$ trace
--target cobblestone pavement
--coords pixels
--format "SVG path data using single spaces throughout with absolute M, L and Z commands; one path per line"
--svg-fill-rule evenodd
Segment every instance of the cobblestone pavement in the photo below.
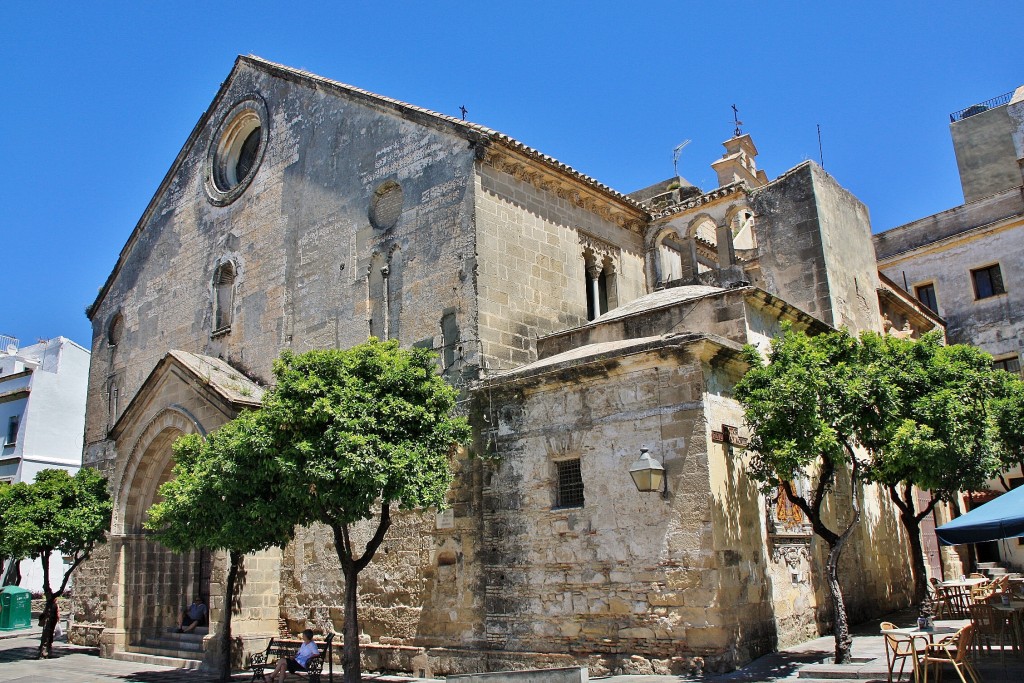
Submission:
M 845 667 L 824 664 L 833 652 L 832 637 L 819 638 L 758 659 L 742 669 L 727 674 L 709 675 L 699 679 L 676 676 L 622 675 L 591 679 L 617 683 L 679 683 L 683 681 L 700 680 L 715 683 L 768 683 L 781 681 L 807 683 L 865 683 L 887 680 L 883 641 L 878 632 L 878 619 L 854 628 L 853 652 L 856 663 Z M 95 649 L 55 642 L 55 657 L 46 661 L 35 660 L 40 629 L 35 628 L 17 632 L 0 633 L 0 683 L 201 683 L 218 680 L 215 676 L 199 671 L 189 671 L 160 666 L 101 659 Z M 1003 663 L 998 656 L 985 656 L 977 666 L 982 683 L 1021 683 L 1024 679 L 1024 657 L 1008 652 Z M 365 674 L 364 680 L 378 683 L 431 682 L 423 679 Z M 886 619 L 899 623 L 912 623 L 915 615 L 908 611 L 891 615 Z M 242 672 L 234 675 L 232 681 L 249 681 L 250 674 Z M 299 677 L 289 677 L 290 682 L 299 681 Z M 956 678 L 951 669 L 945 675 Z M 336 680 L 341 680 L 336 668 Z

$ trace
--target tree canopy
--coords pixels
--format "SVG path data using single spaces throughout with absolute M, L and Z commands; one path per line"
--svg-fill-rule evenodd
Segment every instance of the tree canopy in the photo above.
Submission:
M 779 486 L 790 501 L 806 515 L 814 532 L 829 545 L 826 573 L 833 604 L 836 662 L 848 662 L 852 640 L 838 574 L 838 563 L 842 549 L 859 520 L 858 484 L 866 459 L 863 448 L 877 444 L 882 437 L 883 415 L 894 404 L 894 390 L 881 382 L 874 371 L 863 364 L 863 345 L 844 330 L 810 336 L 786 326 L 782 334 L 771 342 L 767 364 L 758 349 L 748 345 L 744 352 L 751 369 L 737 385 L 734 393 L 745 409 L 745 418 L 752 431 L 750 473 L 766 492 Z M 823 506 L 836 485 L 838 475 L 845 475 L 850 491 L 850 509 L 830 523 L 823 517 Z M 801 479 L 810 482 L 807 495 L 800 495 L 793 483 Z
M 49 469 L 39 472 L 32 483 L 22 482 L 0 488 L 0 554 L 16 559 L 37 558 L 43 562 L 44 625 L 39 652 L 41 658 L 49 657 L 57 619 L 56 600 L 66 590 L 71 574 L 86 559 L 97 545 L 105 541 L 105 535 L 110 527 L 112 504 L 105 478 L 92 468 L 84 467 L 73 476 L 63 469 Z M 55 591 L 52 586 L 49 567 L 50 559 L 55 553 L 70 559 L 70 564 Z
M 885 486 L 901 514 L 901 519 L 910 541 L 916 600 L 923 600 L 927 591 L 926 571 L 919 525 L 939 501 L 954 501 L 958 491 L 982 489 L 999 468 L 994 439 L 996 433 L 988 409 L 998 383 L 997 371 L 992 370 L 991 356 L 974 347 L 963 345 L 944 345 L 941 332 L 935 331 L 917 340 L 867 333 L 861 336 L 864 352 L 863 363 L 884 382 L 895 389 L 895 402 L 884 412 L 880 439 L 874 446 L 866 477 Z M 918 510 L 916 488 L 930 492 L 930 501 Z
M 360 681 L 356 576 L 372 559 L 391 523 L 392 509 L 444 508 L 452 476 L 450 464 L 457 446 L 466 443 L 471 432 L 466 419 L 455 415 L 457 392 L 438 375 L 434 354 L 424 349 L 402 349 L 396 341 L 371 340 L 347 350 L 316 350 L 298 354 L 286 350 L 274 364 L 275 384 L 266 391 L 259 410 L 245 412 L 207 437 L 187 436 L 175 443 L 175 478 L 160 487 L 165 500 L 151 508 L 148 525 L 169 548 L 183 550 L 194 547 L 226 548 L 235 553 L 246 553 L 285 542 L 295 525 L 326 524 L 333 532 L 336 552 L 345 580 L 344 676 L 347 682 Z M 349 534 L 352 524 L 375 522 L 377 526 L 365 548 L 358 548 Z
M 228 680 L 231 670 L 231 620 L 238 586 L 237 577 L 246 554 L 286 544 L 293 534 L 294 525 L 287 500 L 276 494 L 282 487 L 283 474 L 274 454 L 268 432 L 262 427 L 257 412 L 247 411 L 205 437 L 195 434 L 180 436 L 173 445 L 175 461 L 173 478 L 162 484 L 159 491 L 162 500 L 149 508 L 146 526 L 162 544 L 180 553 L 196 548 L 229 550 L 230 563 L 226 584 L 227 599 L 219 629 L 222 680 Z
M 457 392 L 438 375 L 434 354 L 422 349 L 401 349 L 396 341 L 381 342 L 373 338 L 348 350 L 316 350 L 297 355 L 286 350 L 274 365 L 276 384 L 264 397 L 259 418 L 270 437 L 284 474 L 281 492 L 301 524 L 321 522 L 333 529 L 335 548 L 345 580 L 344 676 L 347 683 L 361 681 L 357 608 L 357 575 L 373 558 L 391 523 L 392 506 L 407 510 L 429 507 L 444 509 L 452 475 L 450 465 L 456 446 L 467 441 L 470 433 L 466 419 L 454 416 Z M 350 525 L 377 517 L 377 528 L 364 549 L 357 549 L 350 535 Z

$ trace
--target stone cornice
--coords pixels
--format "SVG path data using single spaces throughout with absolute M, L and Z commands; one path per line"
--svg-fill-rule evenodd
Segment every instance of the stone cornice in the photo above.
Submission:
M 741 193 L 745 193 L 749 190 L 745 181 L 736 181 L 672 206 L 662 211 L 651 214 L 652 220 L 664 219 L 717 201 Z
M 647 223 L 648 216 L 643 210 L 619 198 L 603 192 L 591 185 L 585 184 L 544 162 L 503 145 L 489 145 L 483 155 L 483 162 L 501 172 L 532 185 L 538 190 L 552 194 L 621 227 L 631 230 L 639 234 Z

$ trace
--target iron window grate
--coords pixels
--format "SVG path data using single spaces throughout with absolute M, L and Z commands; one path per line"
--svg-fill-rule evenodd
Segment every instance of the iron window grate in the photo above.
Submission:
M 556 462 L 558 478 L 557 507 L 561 508 L 580 507 L 584 506 L 584 487 L 581 474 L 580 459 L 574 459 Z

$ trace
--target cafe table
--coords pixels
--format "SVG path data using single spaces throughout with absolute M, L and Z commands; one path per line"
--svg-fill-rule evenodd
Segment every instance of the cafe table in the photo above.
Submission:
M 991 580 L 987 578 L 966 578 L 964 579 L 959 579 L 944 581 L 940 583 L 940 586 L 945 587 L 955 587 L 968 588 L 987 583 Z

